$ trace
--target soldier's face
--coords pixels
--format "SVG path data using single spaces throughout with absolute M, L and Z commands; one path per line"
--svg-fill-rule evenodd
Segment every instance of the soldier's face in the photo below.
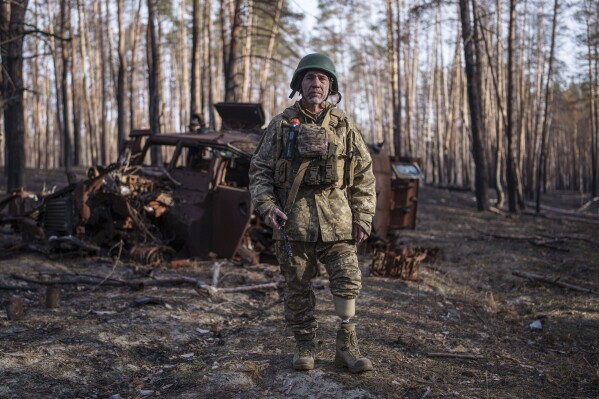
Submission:
M 302 88 L 302 97 L 310 104 L 320 104 L 325 101 L 329 92 L 330 82 L 329 77 L 324 73 L 317 71 L 308 71 L 303 78 L 301 86 Z

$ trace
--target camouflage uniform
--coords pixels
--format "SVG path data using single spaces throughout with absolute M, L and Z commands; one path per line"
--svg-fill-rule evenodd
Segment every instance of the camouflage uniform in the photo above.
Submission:
M 316 331 L 317 325 L 314 315 L 315 297 L 309 281 L 317 274 L 317 260 L 323 263 L 329 275 L 330 289 L 334 295 L 349 299 L 357 298 L 361 285 L 361 274 L 359 269 L 355 242 L 352 236 L 353 223 L 358 223 L 369 235 L 376 204 L 375 183 L 370 155 L 359 130 L 345 114 L 328 103 L 326 109 L 316 115 L 304 109 L 298 101 L 270 122 L 252 159 L 250 169 L 250 190 L 255 210 L 266 220 L 277 205 L 282 210 L 291 184 L 295 176 L 293 172 L 286 182 L 275 181 L 275 164 L 282 158 L 287 139 L 283 123 L 294 117 L 299 118 L 302 124 L 310 123 L 321 124 L 327 112 L 332 109 L 331 126 L 336 135 L 337 147 L 336 152 L 340 165 L 344 165 L 348 150 L 354 153 L 353 185 L 345 188 L 342 176 L 333 184 L 322 186 L 301 185 L 294 203 L 287 215 L 286 229 L 294 256 L 289 259 L 283 245 L 281 232 L 275 229 L 273 235 L 277 241 L 276 252 L 287 286 L 285 302 L 285 318 L 290 329 L 296 333 L 304 334 Z

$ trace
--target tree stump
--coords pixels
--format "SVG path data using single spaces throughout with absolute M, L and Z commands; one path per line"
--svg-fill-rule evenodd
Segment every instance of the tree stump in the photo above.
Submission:
M 47 287 L 46 291 L 45 300 L 45 307 L 48 309 L 56 308 L 60 307 L 60 288 L 55 286 L 49 286 L 51 287 Z
M 16 297 L 11 297 L 9 301 L 6 306 L 7 318 L 11 321 L 16 321 L 24 319 L 24 303 L 20 298 Z

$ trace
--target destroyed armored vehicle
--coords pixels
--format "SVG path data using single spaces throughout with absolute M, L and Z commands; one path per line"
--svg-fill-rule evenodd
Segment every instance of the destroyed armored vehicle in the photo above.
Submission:
M 261 136 L 261 127 L 265 122 L 263 109 L 260 104 L 240 103 L 221 103 L 214 105 L 223 121 L 221 131 L 191 132 L 183 134 L 167 134 L 151 135 L 146 129 L 132 132 L 127 148 L 126 161 L 130 168 L 140 168 L 138 175 L 158 177 L 164 186 L 151 204 L 146 205 L 146 210 L 162 234 L 162 239 L 181 256 L 232 258 L 236 252 L 248 228 L 253 209 L 248 188 L 249 182 L 248 174 L 250 161 Z M 159 149 L 166 161 L 163 166 L 155 167 L 149 166 L 150 154 L 153 149 Z M 253 257 L 251 245 L 247 241 L 241 255 Z
M 147 264 L 171 258 L 233 258 L 236 254 L 245 261 L 254 263 L 258 261 L 258 252 L 269 247 L 272 231 L 261 225 L 258 217 L 254 216 L 248 186 L 249 182 L 248 173 L 250 160 L 261 137 L 261 128 L 265 120 L 261 104 L 239 103 L 220 103 L 215 106 L 222 119 L 222 129 L 218 131 L 200 129 L 183 133 L 150 134 L 149 130 L 136 130 L 132 132 L 117 162 L 106 167 L 91 167 L 86 180 L 72 183 L 55 193 L 34 195 L 23 190 L 8 195 L 0 201 L 0 207 L 9 211 L 0 215 L 0 223 L 8 222 L 54 251 L 120 253 Z M 152 151 L 160 154 L 163 161 L 158 165 L 150 165 Z

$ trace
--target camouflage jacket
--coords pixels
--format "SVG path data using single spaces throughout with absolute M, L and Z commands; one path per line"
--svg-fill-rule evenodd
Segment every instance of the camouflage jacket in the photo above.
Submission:
M 360 132 L 350 119 L 342 112 L 336 109 L 337 118 L 333 131 L 339 144 L 336 151 L 338 158 L 343 160 L 342 165 L 346 162 L 347 143 L 353 143 L 352 150 L 355 161 L 353 169 L 353 185 L 344 188 L 342 179 L 336 183 L 328 185 L 312 186 L 301 184 L 295 201 L 288 215 L 286 230 L 290 240 L 309 242 L 316 242 L 320 236 L 323 242 L 346 240 L 352 239 L 352 223 L 358 223 L 369 235 L 376 204 L 375 181 L 372 169 L 372 161 L 366 145 Z M 298 101 L 282 113 L 274 117 L 267 128 L 252 158 L 249 174 L 251 195 L 254 208 L 262 216 L 267 218 L 277 205 L 282 210 L 289 190 L 289 185 L 282 187 L 274 182 L 274 171 L 276 162 L 282 158 L 287 140 L 287 129 L 283 129 L 283 122 L 289 120 L 291 116 L 299 118 L 302 123 L 322 123 L 326 110 L 316 116 L 303 109 Z M 282 239 L 281 233 L 275 230 L 274 239 Z M 333 106 L 327 103 L 327 111 Z

